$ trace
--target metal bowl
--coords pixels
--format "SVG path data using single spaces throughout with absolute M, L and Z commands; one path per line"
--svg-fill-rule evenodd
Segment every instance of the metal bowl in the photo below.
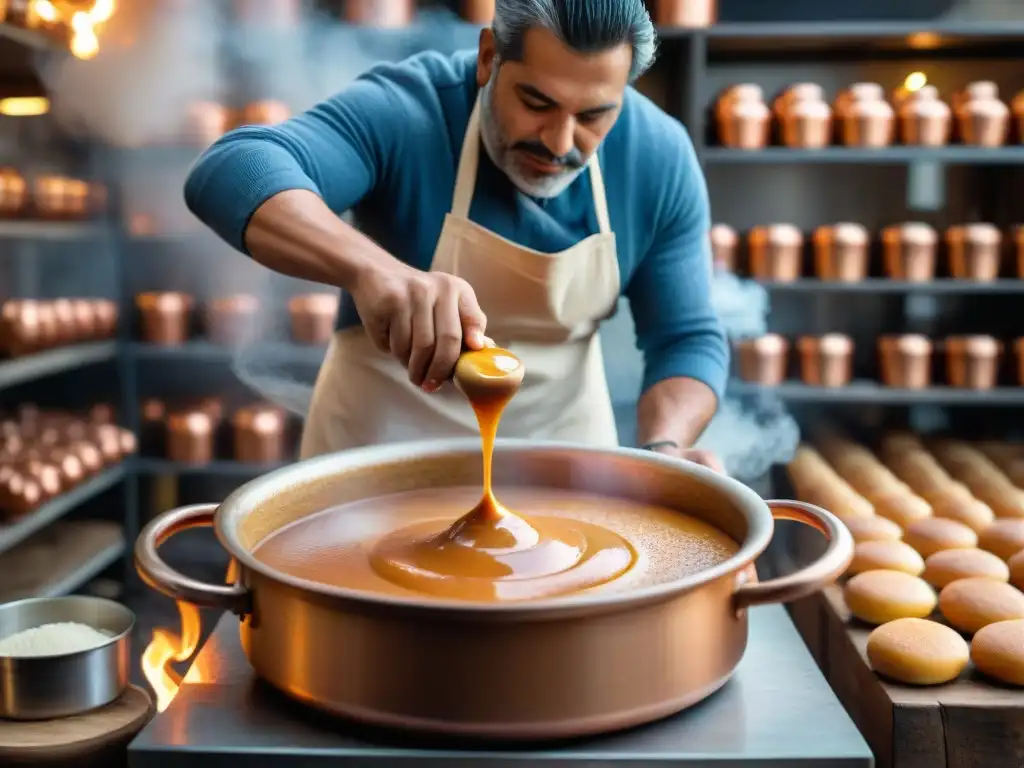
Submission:
M 70 654 L 29 657 L 0 656 L 0 718 L 19 720 L 41 720 L 70 716 L 102 707 L 116 700 L 128 686 L 131 660 L 130 640 L 136 617 L 129 609 L 112 600 L 83 596 L 66 597 L 27 599 L 0 605 L 0 639 L 31 628 L 58 622 L 77 622 L 110 633 L 110 640 L 95 648 Z

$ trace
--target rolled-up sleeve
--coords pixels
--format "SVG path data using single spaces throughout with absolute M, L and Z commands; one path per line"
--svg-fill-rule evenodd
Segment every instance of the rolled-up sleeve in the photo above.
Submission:
M 625 291 L 635 322 L 638 346 L 645 358 L 643 391 L 665 379 L 684 377 L 701 381 L 714 391 L 719 400 L 723 397 L 728 379 L 729 349 L 721 323 L 714 310 L 711 298 L 711 261 L 709 249 L 710 209 L 706 184 L 691 143 L 680 128 L 681 146 L 665 169 L 664 193 L 659 201 L 653 243 L 637 267 Z
M 393 163 L 401 137 L 400 105 L 391 82 L 369 73 L 335 96 L 277 126 L 246 126 L 231 131 L 207 149 L 193 166 L 185 183 L 185 202 L 193 214 L 236 249 L 245 252 L 245 231 L 253 214 L 267 200 L 284 191 L 302 189 L 317 193 L 335 213 L 345 212 L 371 192 Z

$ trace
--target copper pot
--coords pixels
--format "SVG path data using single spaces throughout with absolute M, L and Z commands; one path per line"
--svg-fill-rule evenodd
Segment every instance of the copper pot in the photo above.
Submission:
M 734 229 L 724 224 L 716 224 L 711 228 L 710 237 L 713 262 L 715 269 L 730 272 L 734 272 L 736 268 L 739 239 L 738 235 Z
M 936 267 L 936 251 L 938 240 L 938 233 L 930 226 L 923 223 L 912 222 L 885 228 L 882 233 L 883 252 L 885 272 L 889 278 L 911 282 L 926 282 L 934 279 Z
M 46 175 L 37 177 L 33 185 L 33 200 L 35 211 L 41 218 L 58 219 L 72 219 L 85 218 L 89 212 L 89 185 L 83 181 L 59 176 Z
M 197 101 L 189 104 L 185 117 L 183 133 L 185 141 L 191 145 L 204 147 L 210 145 L 226 133 L 230 126 L 230 111 L 222 104 L 209 101 Z
M 99 300 L 92 300 L 91 305 L 95 320 L 95 334 L 98 338 L 105 339 L 112 338 L 116 333 L 119 316 L 119 309 L 115 302 L 108 300 L 101 299 Z
M 7 217 L 17 217 L 24 211 L 27 199 L 27 185 L 25 179 L 16 169 L 4 167 L 0 170 L 0 216 Z
M 803 236 L 799 229 L 790 224 L 778 224 L 770 226 L 755 227 L 750 233 L 748 239 L 751 275 L 757 279 L 767 281 L 790 282 L 799 279 L 802 273 L 803 251 Z
M 888 146 L 892 143 L 895 131 L 895 113 L 891 105 L 886 101 L 882 87 L 876 83 L 859 83 L 853 85 L 836 99 L 835 116 L 839 124 L 839 138 L 842 144 L 850 146 L 875 148 Z
M 1024 143 L 1024 90 L 1021 90 L 1014 98 L 1011 104 L 1011 108 L 1015 130 L 1015 136 L 1018 143 Z
M 797 346 L 800 357 L 801 377 L 804 383 L 811 386 L 834 388 L 847 385 L 852 377 L 852 359 L 854 346 L 850 337 L 840 334 L 827 334 L 820 337 L 802 336 L 798 341 Z
M 237 20 L 247 24 L 257 24 L 272 27 L 285 27 L 297 25 L 301 18 L 303 7 L 303 0 L 234 0 L 234 12 Z
M 495 7 L 495 0 L 462 0 L 461 5 L 461 15 L 464 20 L 472 24 L 479 25 L 490 25 L 494 19 Z
M 814 232 L 812 239 L 814 247 L 816 276 L 820 279 L 841 282 L 858 282 L 866 277 L 868 270 L 870 235 L 864 226 L 854 223 L 841 223 L 832 226 L 820 227 Z
M 1024 336 L 1015 340 L 1014 344 L 1014 348 L 1016 356 L 1018 385 L 1024 386 Z
M 206 324 L 210 340 L 217 344 L 226 345 L 239 345 L 252 338 L 255 334 L 256 314 L 260 304 L 254 295 L 243 294 L 210 300 L 206 308 Z
M 234 453 L 236 460 L 243 462 L 260 463 L 275 463 L 283 461 L 285 455 L 286 419 L 284 412 L 277 408 L 266 405 L 257 405 L 241 409 L 233 416 Z
M 293 297 L 289 303 L 292 339 L 299 344 L 322 345 L 328 344 L 334 333 L 339 303 L 339 295 L 331 293 L 315 293 Z
M 759 337 L 740 340 L 736 342 L 738 353 L 739 375 L 740 379 L 766 386 L 777 386 L 785 381 L 787 373 L 789 346 L 788 340 L 777 334 L 767 334 Z
M 793 96 L 780 110 L 779 114 L 781 143 L 786 147 L 806 149 L 820 149 L 830 145 L 832 137 L 832 109 L 822 98 L 816 98 Z
M 769 141 L 771 124 L 771 112 L 764 100 L 763 90 L 757 84 L 740 84 L 729 87 L 716 101 L 715 113 L 719 142 L 725 147 L 737 149 L 754 150 L 764 148 Z
M 648 4 L 650 8 L 652 18 L 655 23 L 660 26 L 686 28 L 708 28 L 717 22 L 717 0 L 651 0 Z
M 926 85 L 905 97 L 899 109 L 899 122 L 901 139 L 904 144 L 923 146 L 943 146 L 949 142 L 952 121 L 950 107 L 940 100 L 937 89 Z
M 13 358 L 39 351 L 45 348 L 46 334 L 42 309 L 43 303 L 35 300 L 24 299 L 5 301 L 2 308 L 3 340 L 6 352 Z
M 959 137 L 963 143 L 985 147 L 999 147 L 1005 143 L 1009 132 L 1010 110 L 999 98 L 998 86 L 992 81 L 980 81 L 969 84 L 954 103 L 954 112 L 956 117 Z
M 594 592 L 523 603 L 452 603 L 426 596 L 388 597 L 301 581 L 256 559 L 251 552 L 260 540 L 289 523 L 345 501 L 372 498 L 404 489 L 449 488 L 480 484 L 480 446 L 476 438 L 368 447 L 303 461 L 246 484 L 222 503 L 191 506 L 165 513 L 146 526 L 135 547 L 135 564 L 147 584 L 174 599 L 237 613 L 241 618 L 242 646 L 257 674 L 276 688 L 322 710 L 369 724 L 420 732 L 519 740 L 576 737 L 629 727 L 674 714 L 706 698 L 728 680 L 745 651 L 748 606 L 798 599 L 835 580 L 852 557 L 852 537 L 836 516 L 798 501 L 765 501 L 738 482 L 690 464 L 626 449 L 548 446 L 499 441 L 494 455 L 497 486 L 540 486 L 624 497 L 681 509 L 715 524 L 742 545 L 736 555 L 722 564 L 674 582 L 617 593 Z M 156 546 L 179 532 L 198 525 L 212 525 L 239 570 L 234 584 L 204 584 L 177 572 L 160 559 Z M 830 542 L 821 560 L 783 579 L 758 583 L 750 578 L 750 566 L 772 539 L 772 516 L 798 520 L 823 531 Z M 444 682 L 446 706 L 437 707 L 436 687 Z M 500 684 L 494 684 L 494 659 L 500 659 Z M 295 617 L 302 616 L 303 631 L 296 632 Z
M 407 26 L 412 23 L 416 13 L 416 0 L 344 0 L 344 18 L 348 23 L 383 28 L 391 28 Z
M 166 403 L 157 399 L 147 399 L 142 404 L 140 411 L 140 421 L 141 451 L 146 455 L 155 456 L 164 453 L 168 442 L 166 425 L 167 413 Z
M 1020 279 L 1024 279 L 1024 225 L 1015 225 L 1010 232 L 1015 256 L 1017 276 Z
M 53 301 L 51 305 L 57 327 L 57 345 L 65 345 L 81 340 L 78 332 L 73 303 L 68 299 L 61 298 Z
M 143 338 L 148 343 L 167 346 L 184 344 L 188 339 L 190 316 L 193 300 L 191 296 L 175 292 L 152 292 L 139 294 L 136 298 L 136 303 L 140 312 Z
M 915 334 L 884 336 L 878 340 L 882 381 L 888 386 L 898 388 L 919 390 L 929 387 L 931 383 L 932 344 L 928 338 Z
M 772 102 L 772 110 L 776 118 L 781 121 L 794 103 L 805 100 L 814 101 L 823 101 L 825 96 L 824 90 L 820 84 L 808 82 L 801 82 L 789 86 L 779 93 Z
M 997 385 L 1000 354 L 1003 346 L 994 337 L 981 335 L 952 336 L 944 342 L 948 383 L 952 387 L 980 390 L 991 389 Z
M 946 231 L 946 239 L 949 251 L 951 273 L 954 278 L 985 282 L 991 282 L 999 278 L 1002 247 L 1002 234 L 996 226 L 985 222 L 951 227 Z
M 238 126 L 251 125 L 275 125 L 288 120 L 291 116 L 291 110 L 287 105 L 279 101 L 271 100 L 261 100 L 248 103 L 241 111 L 238 122 Z
M 167 420 L 167 456 L 172 461 L 191 464 L 209 464 L 214 458 L 214 436 L 215 426 L 208 414 L 198 410 L 171 414 Z

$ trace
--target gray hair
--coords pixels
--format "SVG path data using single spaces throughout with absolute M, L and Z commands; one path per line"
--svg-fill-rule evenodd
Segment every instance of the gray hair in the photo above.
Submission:
M 507 61 L 521 60 L 525 33 L 536 26 L 548 29 L 572 49 L 585 53 L 604 51 L 625 44 L 631 45 L 634 54 L 629 81 L 635 81 L 654 63 L 658 43 L 655 29 L 643 0 L 497 0 L 493 26 L 499 59 Z

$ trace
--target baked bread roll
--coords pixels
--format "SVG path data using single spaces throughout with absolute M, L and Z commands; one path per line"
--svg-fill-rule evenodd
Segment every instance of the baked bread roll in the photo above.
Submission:
M 979 450 L 964 441 L 946 439 L 934 441 L 930 447 L 936 459 L 948 472 L 952 477 L 966 485 L 974 496 L 989 506 L 997 517 L 1010 518 L 1024 518 L 1024 490 L 1019 489 L 1002 471 L 999 467 Z
M 977 448 L 1005 474 L 1018 489 L 1024 489 L 1024 444 L 991 441 L 976 443 Z
M 807 444 L 801 444 L 786 469 L 797 498 L 830 511 L 841 519 L 873 516 L 875 512 L 873 505 L 849 485 L 825 460 L 817 450 Z

